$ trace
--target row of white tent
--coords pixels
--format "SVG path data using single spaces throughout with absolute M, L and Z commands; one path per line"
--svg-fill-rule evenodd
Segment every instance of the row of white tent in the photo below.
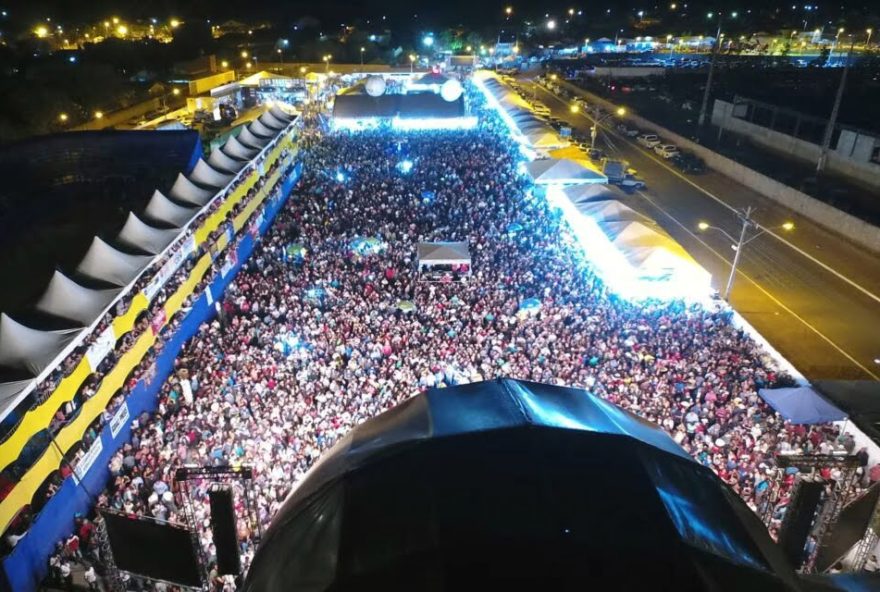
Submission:
M 599 228 L 615 251 L 621 255 L 631 269 L 633 281 L 646 283 L 658 295 L 667 288 L 675 291 L 672 296 L 687 295 L 698 297 L 710 292 L 711 275 L 694 260 L 687 251 L 651 219 L 639 213 L 621 201 L 623 194 L 617 187 L 591 184 L 579 184 L 560 189 L 563 196 L 583 217 L 588 218 Z
M 55 271 L 44 293 L 35 304 L 37 311 L 77 323 L 78 328 L 60 331 L 44 331 L 25 326 L 4 313 L 0 314 L 0 366 L 30 373 L 34 378 L 10 382 L 0 382 L 0 417 L 5 414 L 40 373 L 47 369 L 87 326 L 93 323 L 124 289 L 181 233 L 183 228 L 266 146 L 291 123 L 295 117 L 274 105 L 255 119 L 239 128 L 239 133 L 230 137 L 223 146 L 212 151 L 207 161 L 200 158 L 187 176 L 179 173 L 167 196 L 158 190 L 154 192 L 144 211 L 145 217 L 171 227 L 163 228 L 152 225 L 133 212 L 129 212 L 126 222 L 114 242 L 120 246 L 142 254 L 129 254 L 96 235 L 76 270 L 79 275 L 115 287 L 99 290 L 81 285 L 60 271 Z
M 534 113 L 526 101 L 492 74 L 482 73 L 485 77 L 480 81 L 486 89 L 494 98 L 503 112 L 502 116 L 514 125 L 528 146 L 534 149 L 547 150 L 566 146 L 568 142 L 559 136 L 556 131 Z

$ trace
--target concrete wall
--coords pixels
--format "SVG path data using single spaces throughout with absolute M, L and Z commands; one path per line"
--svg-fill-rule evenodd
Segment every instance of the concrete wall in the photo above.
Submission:
M 160 108 L 162 104 L 161 98 L 153 98 L 131 106 L 125 109 L 109 113 L 105 113 L 102 119 L 98 120 L 96 119 L 72 128 L 72 131 L 76 131 L 99 130 L 109 128 L 126 123 L 131 118 L 137 117 Z
M 733 107 L 731 103 L 715 99 L 711 120 L 714 125 L 744 136 L 754 142 L 772 150 L 812 163 L 817 163 L 822 148 L 817 144 L 796 138 L 790 135 L 769 129 L 732 116 L 731 112 Z M 861 135 L 848 130 L 843 130 L 836 149 L 829 152 L 826 165 L 828 169 L 862 183 L 880 188 L 880 165 L 869 162 L 870 155 L 873 150 L 875 139 L 869 136 Z
M 812 197 L 736 162 L 635 114 L 630 114 L 625 118 L 639 129 L 655 133 L 672 143 L 701 157 L 710 168 L 733 179 L 760 194 L 778 203 L 872 251 L 880 253 L 880 228 L 830 206 Z M 608 111 L 613 111 L 616 106 L 567 82 L 562 83 L 568 90 L 582 95 L 592 102 L 598 104 Z
M 663 67 L 635 67 L 596 67 L 592 70 L 586 71 L 586 74 L 595 77 L 611 77 L 616 79 L 621 78 L 638 78 L 652 76 L 664 76 L 667 70 Z

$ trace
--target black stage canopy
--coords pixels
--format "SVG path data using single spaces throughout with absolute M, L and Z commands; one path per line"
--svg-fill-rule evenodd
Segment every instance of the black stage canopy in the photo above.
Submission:
M 801 585 L 755 514 L 707 468 L 696 463 L 659 428 L 582 390 L 505 379 L 428 391 L 357 427 L 326 453 L 292 493 L 276 516 L 255 557 L 243 589 L 249 592 L 293 590 L 386 589 L 428 590 L 473 588 L 492 589 L 498 584 L 514 584 L 518 589 L 687 590 L 799 590 Z

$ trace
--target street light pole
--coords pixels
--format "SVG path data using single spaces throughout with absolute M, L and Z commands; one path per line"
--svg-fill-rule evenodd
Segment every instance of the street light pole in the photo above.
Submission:
M 816 170 L 818 175 L 824 170 L 830 146 L 844 91 L 851 59 L 850 60 L 854 45 L 854 41 L 851 37 L 851 42 L 838 88 L 829 121 L 827 122 L 823 138 L 821 152 L 817 164 Z
M 734 258 L 732 264 L 730 273 L 723 296 L 725 301 L 729 301 L 730 294 L 733 286 L 738 265 L 745 241 L 746 234 L 751 224 L 750 216 L 753 210 L 752 206 L 748 206 L 745 211 L 739 214 L 742 224 L 741 232 L 738 241 Z
M 717 56 L 721 40 L 722 18 L 722 14 L 718 13 L 718 25 L 715 42 L 710 60 L 710 65 L 706 84 L 702 100 L 701 107 L 698 118 L 698 129 L 701 130 L 705 122 L 708 104 Z

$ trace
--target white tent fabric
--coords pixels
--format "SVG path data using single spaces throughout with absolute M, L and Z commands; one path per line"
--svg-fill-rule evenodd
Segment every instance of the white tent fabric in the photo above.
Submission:
M 266 111 L 258 118 L 261 123 L 277 132 L 285 128 L 287 123 L 272 115 L 271 111 Z
M 146 256 L 131 255 L 116 249 L 98 237 L 94 237 L 91 246 L 77 268 L 78 273 L 122 287 L 131 282 L 144 267 L 148 264 L 152 257 Z
M 441 265 L 464 264 L 470 264 L 471 260 L 467 242 L 422 242 L 418 244 L 417 252 L 420 267 L 427 265 Z
M 269 127 L 262 123 L 259 119 L 254 119 L 248 126 L 249 130 L 256 135 L 268 138 L 272 138 L 278 134 L 278 130 L 273 129 Z
M 63 331 L 43 331 L 30 328 L 14 320 L 3 312 L 0 316 L 0 365 L 29 371 L 32 375 L 36 376 L 51 363 L 54 358 L 70 343 L 81 330 L 80 328 Z
M 216 149 L 211 152 L 207 162 L 215 169 L 219 171 L 224 171 L 232 173 L 237 173 L 248 163 L 242 160 L 233 158 L 225 153 L 220 149 Z
M 259 151 L 259 150 L 245 146 L 235 137 L 231 135 L 222 148 L 223 152 L 234 158 L 250 161 Z
M 109 304 L 120 289 L 96 290 L 79 285 L 56 269 L 45 292 L 34 307 L 38 310 L 67 319 L 74 320 L 86 325 L 94 321 Z
M 247 126 L 242 126 L 241 131 L 236 138 L 240 142 L 249 147 L 253 148 L 262 149 L 269 141 L 269 139 L 260 138 L 250 131 Z
M 175 203 L 160 192 L 156 190 L 144 211 L 150 218 L 167 223 L 175 227 L 180 227 L 194 217 L 198 210 L 194 208 L 183 207 Z
M 682 248 L 676 242 L 658 227 L 649 226 L 650 222 L 644 221 L 620 221 L 616 222 L 609 222 L 603 225 L 603 229 L 610 240 L 622 251 L 627 248 L 644 247 L 669 247 L 673 250 Z
M 591 184 L 580 184 L 567 187 L 562 191 L 565 195 L 572 203 L 577 204 L 585 202 L 615 199 L 619 198 L 621 194 L 619 189 L 611 185 Z
M 126 222 L 118 236 L 119 241 L 123 243 L 143 250 L 154 255 L 162 251 L 177 235 L 179 231 L 178 229 L 170 229 L 166 230 L 153 227 L 145 223 L 136 216 L 133 212 L 129 212 Z
M 0 383 L 0 417 L 5 417 L 7 410 L 13 405 L 17 403 L 16 397 L 35 380 L 31 379 L 22 380 Z
M 187 203 L 202 206 L 206 204 L 216 193 L 210 190 L 204 189 L 199 187 L 181 173 L 179 173 L 169 193 L 171 197 Z
M 525 134 L 528 144 L 534 148 L 545 148 L 547 149 L 561 147 L 567 144 L 557 134 L 551 131 L 536 131 Z
M 295 116 L 286 112 L 282 108 L 277 105 L 272 105 L 269 110 L 270 114 L 281 122 L 288 123 L 293 120 Z
M 189 179 L 199 184 L 217 188 L 225 187 L 233 177 L 234 175 L 230 174 L 226 174 L 219 172 L 213 168 L 200 157 L 189 176 Z
M 636 221 L 645 219 L 643 216 L 631 208 L 616 200 L 605 200 L 603 201 L 596 201 L 582 202 L 578 207 L 579 211 L 593 219 L 596 223 L 601 225 L 607 222 L 620 221 Z
M 549 158 L 532 161 L 525 164 L 526 171 L 535 184 L 556 184 L 607 183 L 607 177 L 592 168 L 584 161 L 569 159 L 555 159 Z

